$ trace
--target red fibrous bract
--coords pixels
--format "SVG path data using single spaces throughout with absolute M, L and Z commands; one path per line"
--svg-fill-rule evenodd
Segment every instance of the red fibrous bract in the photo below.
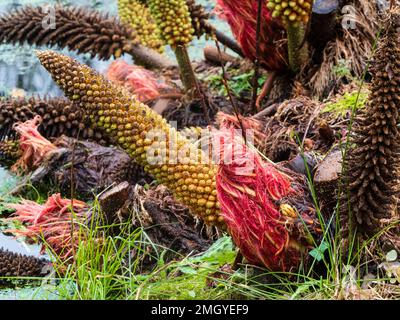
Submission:
M 243 255 L 250 263 L 268 268 L 275 271 L 290 271 L 298 268 L 307 244 L 303 241 L 306 236 L 304 232 L 300 231 L 303 227 L 301 221 L 311 225 L 315 223 L 312 206 L 302 205 L 296 205 L 297 200 L 306 198 L 304 191 L 295 175 L 289 176 L 272 163 L 264 161 L 255 150 L 240 142 L 232 129 L 220 131 L 214 135 L 220 142 L 219 168 L 216 181 L 218 198 L 221 210 L 221 214 L 225 220 L 230 234 Z
M 237 130 L 243 129 L 247 134 L 247 138 L 251 138 L 255 145 L 260 145 L 264 143 L 265 139 L 267 139 L 267 135 L 263 131 L 263 126 L 262 122 L 252 117 L 246 117 L 239 115 L 239 118 L 235 115 L 227 114 L 221 111 L 216 114 L 216 121 L 218 125 L 222 128 L 226 128 L 233 127 Z
M 217 0 L 217 11 L 221 17 L 227 21 L 231 28 L 233 35 L 239 43 L 246 57 L 254 62 L 256 55 L 256 40 L 257 22 L 258 0 Z M 284 40 L 285 36 L 285 30 L 281 23 L 277 20 L 273 20 L 270 12 L 264 3 L 262 11 L 261 28 L 259 43 L 260 52 L 259 57 L 260 61 L 264 68 L 270 71 L 279 71 L 287 68 L 287 54 L 286 45 Z
M 61 261 L 66 261 L 72 258 L 78 247 L 79 243 L 83 238 L 80 225 L 84 220 L 89 209 L 87 204 L 78 200 L 63 199 L 58 193 L 50 196 L 45 204 L 41 204 L 28 200 L 24 200 L 19 204 L 7 204 L 8 208 L 16 210 L 10 220 L 18 221 L 26 225 L 26 229 L 7 230 L 11 233 L 17 236 L 23 236 L 32 239 L 40 239 L 45 242 L 50 249 L 56 254 Z M 43 252 L 47 246 L 42 246 Z
M 15 172 L 26 172 L 33 169 L 37 168 L 41 163 L 49 152 L 56 149 L 56 146 L 52 144 L 49 140 L 45 139 L 38 131 L 38 127 L 41 122 L 41 116 L 37 116 L 33 119 L 27 121 L 23 123 L 18 123 L 14 126 L 14 130 L 20 135 L 19 144 L 22 154 L 22 155 L 14 165 L 11 169 Z

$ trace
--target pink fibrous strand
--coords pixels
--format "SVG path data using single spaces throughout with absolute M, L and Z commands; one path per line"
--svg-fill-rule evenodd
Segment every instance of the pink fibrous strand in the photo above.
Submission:
M 131 93 L 135 94 L 138 100 L 142 102 L 152 99 L 160 95 L 160 90 L 169 88 L 167 85 L 158 81 L 154 73 L 144 68 L 139 66 L 131 65 L 122 60 L 118 60 L 113 62 L 110 66 L 107 72 L 108 79 L 126 87 Z

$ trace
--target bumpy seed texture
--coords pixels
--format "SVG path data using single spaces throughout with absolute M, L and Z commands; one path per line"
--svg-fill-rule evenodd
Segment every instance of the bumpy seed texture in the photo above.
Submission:
M 209 130 L 201 127 L 196 127 L 190 126 L 192 127 L 186 127 L 181 130 L 180 133 L 187 138 L 192 141 L 195 142 L 199 141 L 201 138 L 209 133 Z
M 140 43 L 159 52 L 164 52 L 163 42 L 161 38 L 160 32 L 147 7 L 139 1 L 135 0 L 118 0 L 118 11 L 120 19 L 125 23 L 130 25 L 137 32 L 137 36 Z
M 51 74 L 53 78 L 69 98 L 74 101 L 82 110 L 86 110 L 89 116 L 98 127 L 103 129 L 124 149 L 129 153 L 136 162 L 144 167 L 145 171 L 153 175 L 159 182 L 164 184 L 174 193 L 175 197 L 190 208 L 192 212 L 201 216 L 208 224 L 223 225 L 223 219 L 219 214 L 219 207 L 216 197 L 217 193 L 215 183 L 216 166 L 208 163 L 210 158 L 172 127 L 158 114 L 145 105 L 139 102 L 124 89 L 109 81 L 90 68 L 69 57 L 50 51 L 37 53 L 42 64 Z
M 185 0 L 147 0 L 151 12 L 157 23 L 163 37 L 166 43 L 174 47 L 178 45 L 187 45 L 192 40 L 194 31 L 191 20 L 189 9 Z
M 83 111 L 65 98 L 37 98 L 33 97 L 28 99 L 21 98 L 17 99 L 10 98 L 0 102 L 0 141 L 7 139 L 12 140 L 16 138 L 16 133 L 13 129 L 13 125 L 19 122 L 24 122 L 32 119 L 38 115 L 43 119 L 38 129 L 41 134 L 47 139 L 54 138 L 64 135 L 71 137 L 75 137 L 79 136 L 80 138 L 92 140 L 104 145 L 111 142 L 108 135 L 104 134 L 103 130 L 92 124 L 89 118 L 85 117 Z
M 398 127 L 400 102 L 400 41 L 398 29 L 400 25 L 400 15 L 396 14 L 388 23 L 384 35 L 381 39 L 370 68 L 373 79 L 371 86 L 371 92 L 367 106 L 355 120 L 351 140 L 351 148 L 348 153 L 346 164 L 348 191 L 344 193 L 342 216 L 344 223 L 352 223 L 357 226 L 359 231 L 373 234 L 378 230 L 380 219 L 393 217 L 394 211 L 396 205 L 399 181 L 398 165 L 400 160 L 399 151 L 400 136 Z M 349 214 L 348 201 L 351 212 Z
M 6 166 L 7 167 L 12 165 L 21 155 L 21 150 L 20 150 L 18 141 L 12 141 L 6 140 L 8 141 L 0 141 L 0 162 L 1 164 Z
M 56 6 L 47 11 L 42 7 L 34 7 L 28 6 L 10 13 L 3 15 L 0 19 L 0 43 L 4 41 L 10 43 L 22 43 L 26 42 L 32 45 L 34 44 L 39 46 L 44 45 L 70 49 L 79 53 L 90 53 L 92 57 L 97 55 L 100 59 L 107 60 L 113 56 L 116 58 L 120 57 L 124 52 L 129 52 L 132 47 L 138 43 L 135 31 L 127 25 L 122 24 L 116 19 L 87 8 L 80 8 Z M 54 11 L 54 19 L 50 17 Z
M 189 9 L 190 14 L 195 36 L 199 38 L 203 35 L 206 34 L 210 34 L 212 31 L 212 27 L 208 22 L 208 20 L 210 16 L 202 5 L 196 3 L 196 0 L 186 0 L 187 5 Z
M 272 12 L 272 18 L 280 18 L 284 24 L 300 24 L 298 23 L 304 24 L 308 23 L 313 5 L 314 0 L 268 0 L 267 6 Z
M 46 260 L 19 254 L 14 253 L 0 248 L 0 277 L 37 277 L 44 276 L 43 268 L 45 267 L 48 262 Z

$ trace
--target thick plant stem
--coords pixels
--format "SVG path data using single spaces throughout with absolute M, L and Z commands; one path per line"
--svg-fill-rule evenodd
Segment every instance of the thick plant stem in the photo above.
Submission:
M 194 98 L 200 98 L 203 111 L 205 118 L 210 126 L 211 122 L 208 112 L 209 108 L 210 107 L 205 98 L 204 92 L 202 90 L 197 79 L 191 63 L 189 55 L 185 46 L 181 45 L 175 49 L 175 52 L 180 70 L 180 74 L 182 82 L 185 88 L 186 93 L 189 97 Z
M 128 53 L 134 58 L 136 63 L 151 69 L 156 68 L 160 69 L 167 68 L 176 67 L 175 63 L 165 56 L 156 51 L 139 44 L 139 45 L 132 46 Z
M 304 41 L 305 34 L 305 30 L 304 26 L 291 23 L 289 23 L 287 27 L 288 39 L 288 45 L 289 65 L 292 72 L 296 73 L 300 72 L 301 68 L 306 64 L 308 57 L 308 48 Z
M 244 57 L 244 54 L 241 48 L 237 42 L 233 39 L 228 36 L 224 33 L 214 28 L 213 33 L 216 37 L 218 41 L 242 57 Z
M 188 55 L 187 53 L 187 49 L 185 46 L 181 45 L 182 46 L 177 46 L 174 50 L 176 56 L 180 71 L 181 80 L 185 89 L 186 92 L 194 91 L 195 88 L 196 90 L 197 81 L 189 59 L 187 59 Z
M 260 45 L 259 41 L 261 28 L 261 18 L 262 6 L 263 4 L 262 0 L 258 0 L 257 18 L 256 25 L 256 55 L 254 65 L 253 89 L 253 91 L 251 105 L 251 110 L 257 111 L 256 105 L 258 89 L 258 84 L 259 72 L 260 62 L 259 58 L 260 54 Z

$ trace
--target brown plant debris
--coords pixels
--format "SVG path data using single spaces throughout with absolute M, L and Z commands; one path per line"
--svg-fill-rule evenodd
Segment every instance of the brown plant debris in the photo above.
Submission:
M 96 11 L 85 8 L 71 7 L 63 7 L 58 5 L 54 7 L 55 19 L 55 29 L 51 25 L 43 27 L 43 22 L 49 20 L 49 12 L 40 7 L 27 6 L 7 14 L 0 17 L 0 42 L 17 43 L 21 44 L 26 42 L 31 45 L 35 44 L 39 46 L 45 45 L 53 47 L 65 48 L 82 53 L 89 53 L 93 57 L 97 55 L 101 60 L 107 60 L 113 57 L 118 58 L 125 52 L 130 52 L 133 46 L 138 43 L 135 31 L 127 25 L 121 24 L 118 20 L 107 15 L 103 15 Z
M 347 0 L 343 2 L 343 6 L 348 5 L 355 9 L 355 13 L 348 13 L 348 10 L 344 10 L 342 15 L 338 15 L 336 26 L 336 36 L 326 44 L 325 48 L 322 53 L 321 63 L 316 64 L 305 77 L 305 82 L 307 82 L 307 87 L 312 91 L 312 95 L 320 98 L 327 97 L 331 92 L 339 89 L 341 84 L 346 83 L 346 79 L 352 81 L 351 77 L 361 78 L 366 68 L 366 62 L 370 60 L 372 54 L 372 50 L 378 31 L 378 12 L 375 1 L 365 0 Z M 342 72 L 337 69 L 347 69 L 347 72 Z
M 346 159 L 346 184 L 343 196 L 343 208 L 341 213 L 344 226 L 348 226 L 352 232 L 356 226 L 359 234 L 366 233 L 371 236 L 382 228 L 382 219 L 386 219 L 385 225 L 394 218 L 399 218 L 396 210 L 399 179 L 398 164 L 400 160 L 399 153 L 399 145 L 400 137 L 397 125 L 399 121 L 400 91 L 400 42 L 399 38 L 400 16 L 398 12 L 392 12 L 385 22 L 385 28 L 369 70 L 373 77 L 370 94 L 366 108 L 361 110 L 359 115 L 355 119 L 351 135 L 351 144 Z
M 58 148 L 50 153 L 42 164 L 21 182 L 11 193 L 15 194 L 23 192 L 27 181 L 37 188 L 53 186 L 64 195 L 70 196 L 72 190 L 77 197 L 85 200 L 92 199 L 94 194 L 98 193 L 113 185 L 124 181 L 128 181 L 133 184 L 138 183 L 143 184 L 152 182 L 152 178 L 143 171 L 142 167 L 137 165 L 123 150 L 115 147 L 104 147 L 94 142 L 82 141 L 63 136 L 54 141 L 54 145 Z
M 319 118 L 319 114 L 321 107 L 318 103 L 306 97 L 301 96 L 294 99 L 287 100 L 279 105 L 274 116 L 263 119 L 263 131 L 266 137 L 258 147 L 268 158 L 275 162 L 277 162 L 291 159 L 297 155 L 301 149 L 299 147 L 304 140 L 304 150 L 309 151 L 313 149 L 318 149 L 321 145 L 309 145 L 305 142 L 313 143 L 318 140 L 318 130 L 317 121 Z
M 158 232 L 157 238 L 169 247 L 187 254 L 191 252 L 200 252 L 207 248 L 210 243 L 205 239 L 204 239 L 196 233 L 197 226 L 201 225 L 200 221 L 194 218 L 190 215 L 188 207 L 178 203 L 174 198 L 172 193 L 164 186 L 158 186 L 147 191 L 146 197 L 143 203 L 144 208 L 150 215 L 152 222 L 153 220 L 152 226 L 156 225 L 160 226 L 158 231 L 154 235 L 155 237 Z

